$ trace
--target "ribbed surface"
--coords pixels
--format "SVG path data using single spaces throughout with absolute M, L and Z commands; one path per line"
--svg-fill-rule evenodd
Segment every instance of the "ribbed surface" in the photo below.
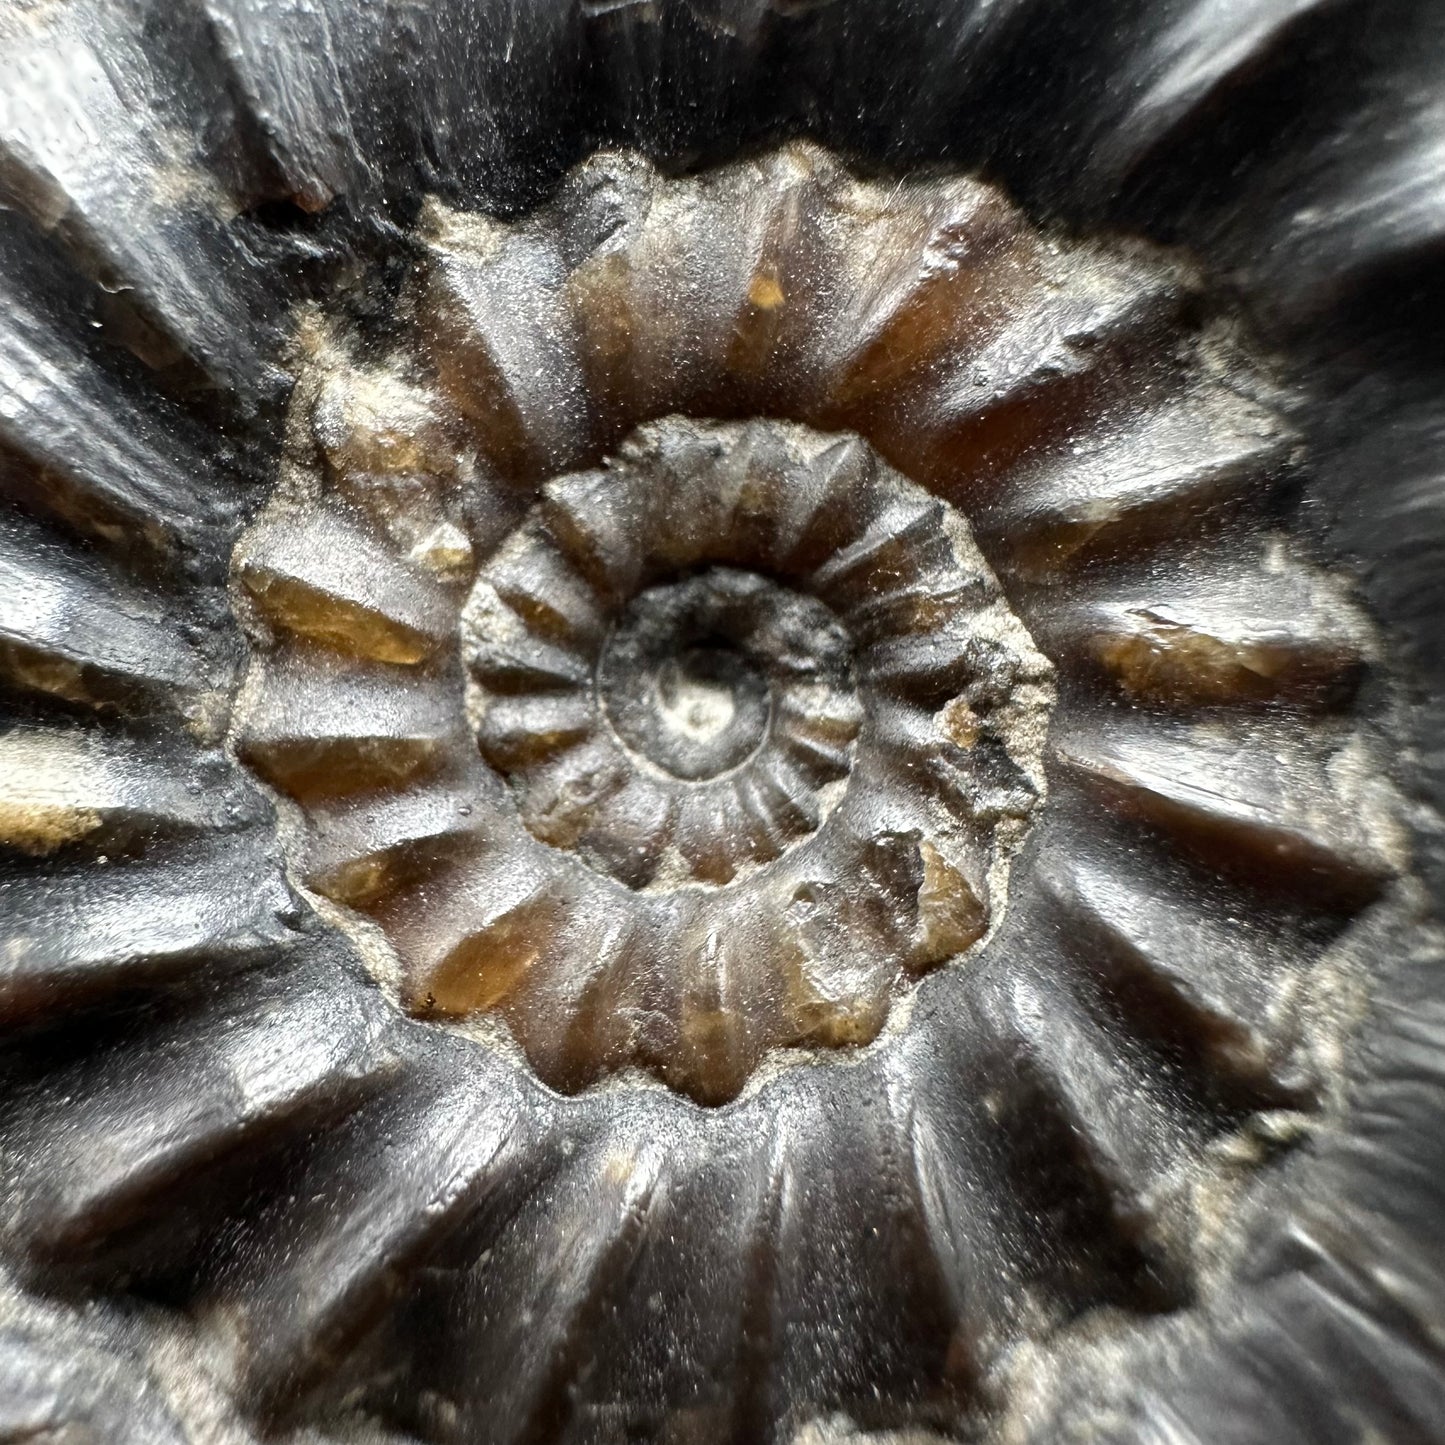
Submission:
M 1439 875 L 1426 810 L 1402 811 L 1385 775 L 1438 802 L 1440 10 L 1431 4 L 982 1 L 960 4 L 606 3 L 77 0 L 0 19 L 0 1024 L 4 1037 L 0 1434 L 428 1441 L 795 1440 L 915 1426 L 952 1435 L 1305 1442 L 1432 1438 L 1445 1407 L 1437 1360 L 1441 976 L 1412 870 Z M 897 699 L 875 716 L 788 698 L 775 714 L 783 759 L 670 813 L 643 787 L 528 819 L 517 781 L 582 754 L 595 647 L 648 570 L 647 546 L 813 588 L 865 643 L 848 686 Z M 719 470 L 668 474 L 675 512 L 629 497 L 614 457 L 631 428 L 674 414 L 738 420 Z M 1007 612 L 1058 671 L 1043 790 L 1009 752 L 1028 681 L 970 628 Z M 864 437 L 901 482 L 861 501 L 845 468 L 776 486 L 776 440 L 754 416 Z M 851 817 L 836 788 L 864 798 L 847 857 L 789 912 L 738 898 Z M 935 830 L 966 806 L 972 818 L 1032 820 L 1006 880 L 970 873 Z M 464 1023 L 434 1021 L 407 950 L 469 1000 Z M 466 655 L 457 618 L 479 574 L 491 591 L 483 641 Z M 981 943 L 955 907 L 967 877 L 994 907 Z M 666 914 L 666 987 L 644 988 L 658 933 L 642 904 Z M 868 840 L 921 842 L 901 874 Z M 790 992 L 756 1011 L 788 953 Z

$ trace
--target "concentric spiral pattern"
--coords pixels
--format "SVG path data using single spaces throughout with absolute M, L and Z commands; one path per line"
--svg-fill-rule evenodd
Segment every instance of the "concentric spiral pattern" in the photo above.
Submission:
M 987 503 L 1043 436 L 1084 423 L 1151 328 L 1160 328 L 1179 376 L 1164 402 L 1143 391 L 1134 425 L 1166 432 L 1191 414 L 1274 440 L 1268 412 L 1238 394 L 1263 385 L 1221 328 L 1200 334 L 1185 321 L 1188 278 L 1161 254 L 1050 241 L 990 189 L 968 179 L 868 184 L 816 150 L 800 148 L 679 183 L 661 179 L 636 157 L 601 155 L 583 165 L 539 215 L 507 226 L 429 204 L 422 219 L 426 259 L 407 305 L 415 338 L 381 367 L 356 368 L 324 321 L 309 321 L 313 359 L 298 392 L 291 478 L 235 554 L 265 655 L 240 714 L 239 751 L 307 813 L 301 871 L 323 895 L 372 913 L 398 955 L 401 1003 L 421 1016 L 463 1019 L 499 1009 L 545 1081 L 569 1091 L 636 1064 L 706 1103 L 733 1098 L 769 1050 L 872 1041 L 905 981 L 980 942 L 1004 900 L 1008 867 L 1043 787 L 1051 670 L 1008 608 L 953 498 L 1024 549 L 1019 580 L 1087 561 L 1184 502 L 1130 476 L 1123 496 L 1064 496 L 1037 523 L 1004 525 Z M 1360 622 L 1324 579 L 1264 540 L 1253 587 L 1297 592 L 1271 623 L 1210 613 L 1208 600 L 1094 603 L 1059 641 L 1078 672 L 1102 672 L 1128 700 L 1178 708 L 1331 699 L 1347 688 L 1365 639 Z M 746 408 L 865 430 L 949 501 L 909 481 L 857 438 L 776 421 L 652 423 L 601 458 L 626 426 L 685 407 L 704 415 Z M 1150 779 L 1091 751 L 1074 765 L 1080 779 L 1146 811 L 1180 805 Z M 1020 344 L 1042 328 L 1061 339 L 1040 357 Z
M 1111 1438 L 1296 1442 L 1282 1407 L 1266 1419 L 1198 1384 L 1211 1360 L 1245 1401 L 1318 1318 L 1349 1344 L 1347 1422 L 1385 1398 L 1400 1439 L 1431 1412 L 1430 1296 L 1392 1253 L 1393 1198 L 1429 1172 L 1389 1129 L 1422 1117 L 1432 978 L 1390 765 L 1400 735 L 1395 653 L 1326 549 L 1295 373 L 1190 256 L 1109 226 L 1057 227 L 957 163 L 869 168 L 787 134 L 859 136 L 785 65 L 790 120 L 698 138 L 668 131 L 673 166 L 597 145 L 705 100 L 697 73 L 590 99 L 596 114 L 554 147 L 512 133 L 576 18 L 594 60 L 655 27 L 773 65 L 775 36 L 807 34 L 814 61 L 855 6 L 632 5 L 423 7 L 77 0 L 0 17 L 0 95 L 37 101 L 0 119 L 0 453 L 0 1199 L 0 1434 L 303 1445 L 854 1441 L 901 1431 L 999 1443 Z M 1150 19 L 1130 76 L 1066 143 L 1090 148 L 1080 174 L 1166 189 L 1127 116 L 1154 118 L 1159 146 L 1278 30 L 1252 22 L 1220 44 Z M 950 50 L 888 104 L 933 115 L 943 66 L 988 97 L 1034 72 L 1024 3 L 950 11 Z M 1420 1044 L 1382 1092 L 1379 1020 Z M 1017 117 L 988 174 L 1022 174 L 1034 132 Z M 428 123 L 404 164 L 384 148 L 418 107 Z M 365 94 L 346 58 L 373 44 L 384 83 Z M 1419 1017 L 1389 992 L 1406 956 L 1418 985 Z M 985 69 L 954 31 L 1019 53 Z M 1317 306 L 1276 277 L 1280 308 Z
M 910 979 L 980 941 L 1040 789 L 1051 670 L 1008 609 L 959 516 L 885 465 L 861 442 L 773 422 L 721 425 L 672 421 L 645 428 L 605 468 L 557 477 L 482 564 L 460 606 L 415 551 L 427 523 L 398 532 L 348 519 L 326 495 L 280 503 L 239 545 L 237 567 L 261 624 L 278 640 L 254 687 L 240 735 L 244 756 L 306 808 L 310 840 L 300 864 L 319 893 L 373 913 L 400 954 L 405 1006 L 422 1015 L 461 1018 L 500 1007 L 545 1080 L 570 1090 L 633 1062 L 708 1103 L 733 1097 L 769 1048 L 868 1043 L 883 1028 L 892 995 Z M 315 413 L 321 438 L 336 424 L 325 391 Z M 417 447 L 397 444 L 414 469 Z

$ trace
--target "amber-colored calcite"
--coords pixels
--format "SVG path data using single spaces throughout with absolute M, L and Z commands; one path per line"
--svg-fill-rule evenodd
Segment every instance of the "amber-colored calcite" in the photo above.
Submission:
M 1166 711 L 1242 705 L 1330 708 L 1346 693 L 1368 646 L 1341 591 L 1280 549 L 1224 562 L 1193 592 L 1165 569 L 1077 603 L 1074 578 L 1193 517 L 1202 535 L 1238 510 L 1240 481 L 1287 458 L 1291 441 L 1266 408 L 1220 383 L 1233 342 L 1221 335 L 1181 395 L 1189 352 L 1172 339 L 1195 282 L 1180 261 L 1137 245 L 1078 240 L 1040 230 L 986 183 L 955 177 L 864 180 L 815 147 L 799 144 L 722 170 L 670 180 L 634 155 L 602 152 L 576 168 L 546 205 L 511 223 L 425 204 L 418 262 L 390 354 L 368 355 L 314 323 L 284 485 L 237 545 L 234 566 L 257 654 L 236 715 L 237 752 L 302 809 L 296 870 L 310 887 L 380 923 L 408 1009 L 466 1027 L 497 1014 L 545 1080 L 568 1091 L 633 1066 L 708 1104 L 734 1098 L 773 1051 L 865 1046 L 921 976 L 982 946 L 1007 912 L 1009 871 L 1042 796 L 1053 674 L 974 542 L 972 520 L 1027 594 L 1041 641 L 1099 695 Z M 1334 844 L 1189 778 L 1066 739 L 1067 768 L 1111 809 L 1203 847 L 1219 841 L 1291 869 L 1335 866 Z

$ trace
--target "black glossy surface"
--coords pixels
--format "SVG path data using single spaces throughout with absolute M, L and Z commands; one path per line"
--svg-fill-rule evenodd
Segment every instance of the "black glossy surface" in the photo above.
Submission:
M 811 1418 L 1011 1439 L 1234 1442 L 1433 1441 L 1444 1433 L 1445 990 L 1434 910 L 1445 868 L 1435 810 L 1445 799 L 1445 366 L 1438 340 L 1445 313 L 1445 8 L 1434 0 L 915 0 L 377 0 L 83 0 L 11 7 L 0 26 L 0 680 L 7 723 L 85 730 L 157 767 L 80 851 L 0 860 L 0 1016 L 4 1037 L 0 1435 L 166 1443 L 205 1420 L 219 1441 L 787 1440 Z M 1187 847 L 1155 851 L 1195 767 L 1244 796 L 1310 801 L 1245 732 L 1216 728 L 1202 752 L 1180 723 L 1111 705 L 1106 738 L 1061 736 L 1055 816 L 1031 843 L 1005 932 L 974 974 L 932 977 L 896 1046 L 847 1069 L 793 1069 L 701 1124 L 692 1104 L 656 1090 L 553 1096 L 512 1055 L 408 1021 L 284 877 L 269 802 L 223 749 L 204 697 L 235 679 L 243 655 L 224 590 L 232 541 L 269 492 L 281 452 L 288 309 L 310 295 L 334 299 L 362 336 L 387 337 L 423 195 L 510 213 L 534 203 L 598 143 L 625 143 L 680 169 L 802 133 L 880 168 L 941 162 L 998 178 L 1038 219 L 1130 230 L 1192 250 L 1277 360 L 1301 452 L 1234 417 L 1099 444 L 1168 463 L 1129 471 L 1044 458 L 1026 504 L 988 503 L 974 520 L 991 559 L 1004 556 L 1021 514 L 1066 522 L 1078 487 L 1127 494 L 1119 551 L 1159 540 L 1151 515 L 1262 516 L 1359 580 L 1382 636 L 1371 666 L 1312 710 L 1354 706 L 1386 735 L 1421 883 L 1398 884 L 1348 818 L 1272 817 L 1217 846 L 1215 809 L 1186 819 Z M 1269 1009 L 1274 983 L 1382 893 L 1351 937 L 1367 986 L 1323 1080 Z M 1209 1218 L 1180 1216 L 1159 1176 L 1252 1120 L 1256 1155 L 1274 1156 Z M 1178 554 L 1164 571 L 1202 588 L 1234 557 Z M 1289 1137 L 1298 1119 L 1330 1096 L 1329 1128 Z M 1101 796 L 1117 820 L 1079 832 Z M 34 657 L 66 664 L 35 686 Z

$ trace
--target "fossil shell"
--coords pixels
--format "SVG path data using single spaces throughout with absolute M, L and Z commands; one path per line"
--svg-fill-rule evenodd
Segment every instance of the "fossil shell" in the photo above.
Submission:
M 401 3 L 73 0 L 0 16 L 0 287 L 0 1004 L 8 1084 L 0 1110 L 0 1433 L 149 1441 L 717 1441 L 1432 1438 L 1445 1414 L 1438 1334 L 1442 1028 L 1437 937 L 1439 395 L 1429 299 L 1439 294 L 1439 7 L 1145 5 L 763 3 Z

